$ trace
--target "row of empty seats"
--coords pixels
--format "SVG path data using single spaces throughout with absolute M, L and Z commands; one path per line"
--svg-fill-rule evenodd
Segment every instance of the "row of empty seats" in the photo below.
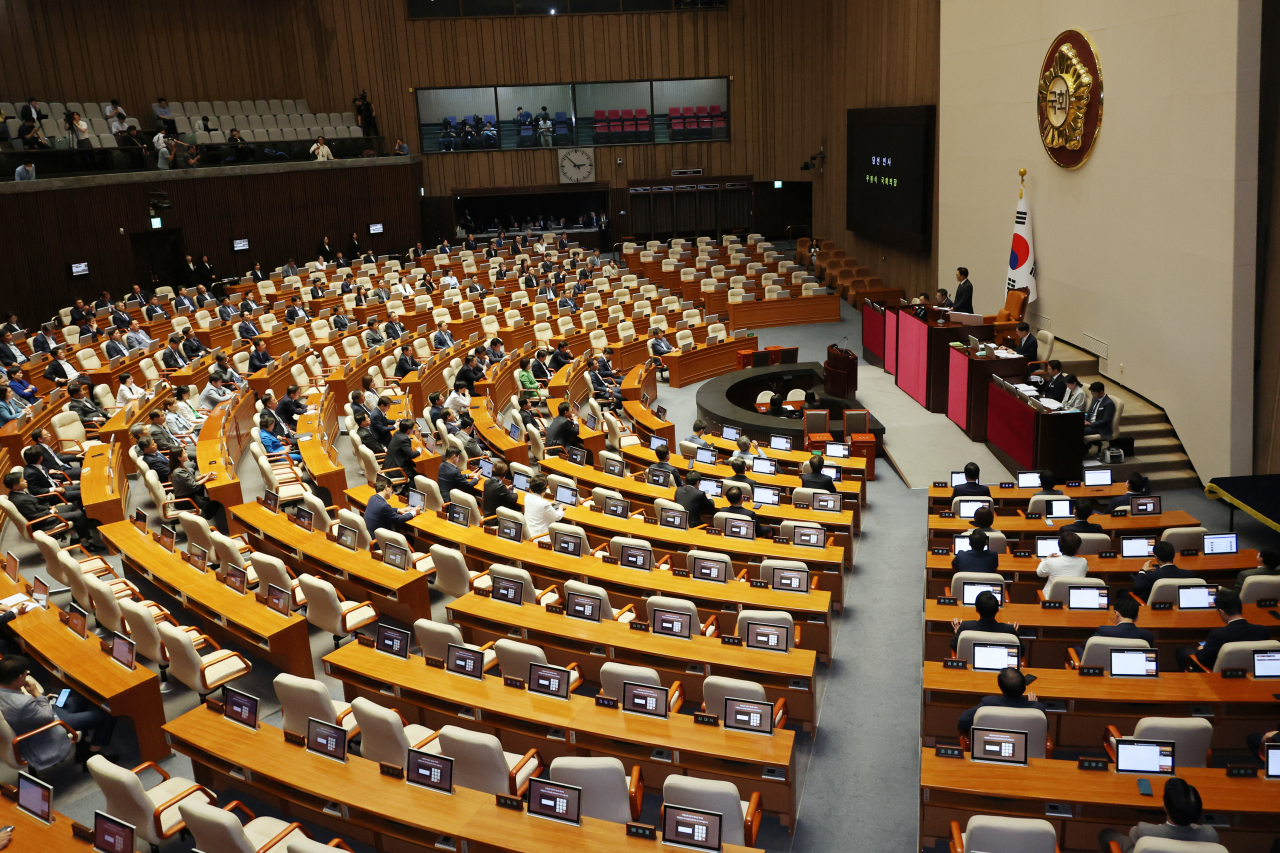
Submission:
M 727 130 L 726 120 L 719 105 L 684 107 L 683 108 L 671 107 L 668 112 L 671 139 L 709 138 Z
M 643 108 L 618 110 L 595 110 L 593 134 L 596 142 L 627 141 L 637 141 L 650 139 L 652 131 L 648 110 Z
M 311 111 L 306 99 L 255 99 L 257 100 L 206 101 L 190 102 L 169 101 L 169 107 L 175 118 L 180 115 L 191 117 L 222 115 L 259 115 L 304 114 Z M 153 111 L 159 104 L 152 103 Z

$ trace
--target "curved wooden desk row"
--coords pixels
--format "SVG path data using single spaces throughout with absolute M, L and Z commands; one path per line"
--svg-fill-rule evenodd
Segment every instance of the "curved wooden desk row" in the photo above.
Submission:
M 810 460 L 813 454 L 802 449 L 789 451 L 776 450 L 764 445 L 758 445 L 759 454 L 778 461 L 780 469 L 798 474 L 802 464 Z M 824 466 L 832 466 L 841 468 L 843 477 L 861 476 L 864 481 L 869 478 L 867 474 L 869 469 L 868 460 L 862 456 L 852 455 L 847 458 L 835 458 L 824 455 Z M 722 456 L 730 456 L 738 450 L 737 444 L 718 435 L 707 433 L 703 438 Z
M 1172 672 L 1162 673 L 1158 679 L 1087 677 L 1061 667 L 1023 670 L 1037 677 L 1031 689 L 1041 701 L 1049 704 L 1049 737 L 1054 746 L 1075 750 L 1098 750 L 1106 742 L 1108 725 L 1113 725 L 1129 734 L 1142 717 L 1178 717 L 1203 716 L 1212 720 L 1214 748 L 1241 749 L 1247 734 L 1273 729 L 1278 711 L 1274 696 L 1280 684 L 1272 680 L 1225 679 L 1213 674 Z M 947 669 L 938 661 L 924 662 L 923 736 L 952 742 L 956 737 L 958 717 L 986 695 L 999 695 L 995 673 Z
M 644 612 L 645 600 L 654 593 L 693 601 L 704 620 L 713 616 L 730 619 L 741 609 L 762 609 L 789 613 L 797 623 L 803 625 L 801 647 L 814 650 L 826 659 L 830 653 L 829 611 L 832 603 L 832 594 L 819 588 L 801 594 L 756 587 L 747 582 L 734 580 L 718 583 L 677 576 L 665 568 L 642 571 L 606 562 L 594 556 L 573 557 L 542 548 L 535 542 L 512 542 L 498 538 L 490 528 L 458 526 L 427 512 L 410 523 L 425 550 L 429 541 L 461 549 L 472 571 L 485 571 L 495 561 L 525 569 L 540 583 L 561 585 L 565 580 L 578 580 L 602 586 L 609 591 L 611 604 L 617 611 L 632 603 L 639 612 Z
M 99 444 L 88 449 L 84 456 L 81 472 L 81 500 L 87 517 L 105 524 L 125 520 L 129 494 L 127 462 L 128 457 L 124 445 Z
M 185 609 L 201 619 L 201 630 L 222 644 L 228 641 L 237 645 L 251 655 L 264 658 L 280 669 L 306 679 L 314 676 L 314 670 L 306 619 L 296 613 L 286 617 L 267 608 L 252 592 L 242 595 L 221 582 L 213 572 L 203 572 L 186 562 L 181 554 L 165 550 L 154 537 L 141 532 L 132 522 L 118 522 L 100 527 L 100 534 L 113 552 L 120 554 L 123 568 L 144 577 L 162 591 L 180 602 Z
M 1211 583 L 1234 584 L 1239 571 L 1258 566 L 1257 550 L 1245 549 L 1236 554 L 1222 555 L 1179 556 L 1174 559 L 1178 566 L 1192 572 L 1194 576 Z M 1034 574 L 1041 561 L 1038 557 L 1017 557 L 1008 552 L 999 555 L 998 571 L 1006 577 L 1010 601 L 1035 605 L 1038 601 L 1036 592 L 1044 588 L 1047 579 Z M 1126 594 L 1136 575 L 1148 560 L 1133 558 L 1102 558 L 1096 555 L 1087 555 L 1089 577 L 1104 578 L 1113 595 Z M 955 570 L 951 566 L 953 555 L 929 554 L 926 558 L 927 583 L 926 597 L 932 599 L 943 595 Z M 937 540 L 936 547 L 953 547 L 951 540 Z
M 237 397 L 219 404 L 209 413 L 197 439 L 195 454 L 198 469 L 203 473 L 216 473 L 216 478 L 205 485 L 211 498 L 228 506 L 240 503 L 243 499 L 241 486 L 236 469 L 236 461 L 242 457 L 251 440 L 251 429 L 257 425 L 256 401 L 251 393 L 242 393 Z
M 196 782 L 217 791 L 240 790 L 277 805 L 290 817 L 309 821 L 380 850 L 420 853 L 438 850 L 442 836 L 452 839 L 460 853 L 464 845 L 469 852 L 508 851 L 512 853 L 564 853 L 568 851 L 616 850 L 629 853 L 654 850 L 654 842 L 628 837 L 622 825 L 585 817 L 578 828 L 497 807 L 494 796 L 459 787 L 449 796 L 382 775 L 377 763 L 354 755 L 342 764 L 285 742 L 281 729 L 265 726 L 252 732 L 200 706 L 165 726 L 165 734 L 176 750 L 191 758 Z M 726 853 L 745 853 L 752 848 L 726 847 Z
M 753 333 L 745 337 L 731 338 L 710 345 L 700 342 L 686 353 L 678 349 L 663 356 L 662 360 L 668 371 L 669 384 L 671 388 L 679 388 L 690 384 L 738 370 L 738 354 L 743 351 L 759 351 L 759 340 Z
M 1102 527 L 1103 531 L 1112 535 L 1150 535 L 1157 534 L 1168 528 L 1198 526 L 1199 522 L 1186 511 L 1175 510 L 1156 515 L 1136 516 L 1116 516 L 1096 514 L 1090 520 Z M 1033 541 L 1038 536 L 1057 535 L 1061 527 L 1073 523 L 1075 519 L 1028 519 L 1022 510 L 1016 515 L 996 515 L 992 528 L 1001 532 L 1009 539 L 1024 539 Z M 956 534 L 970 531 L 973 526 L 969 520 L 958 517 L 945 518 L 932 513 L 928 519 L 928 537 L 951 538 Z
M 1109 623 L 1110 611 L 1057 609 L 1047 610 L 1033 604 L 1006 604 L 998 615 L 1002 622 L 1018 624 L 1028 658 L 1032 666 L 1054 668 L 1064 665 L 1069 645 L 1083 645 L 1098 627 Z M 1175 670 L 1174 648 L 1193 645 L 1204 640 L 1209 631 L 1223 625 L 1215 610 L 1182 610 L 1154 611 L 1144 606 L 1137 621 L 1140 626 L 1153 632 L 1160 655 L 1161 669 Z M 951 620 L 957 618 L 964 620 L 977 618 L 976 609 L 969 607 L 943 606 L 930 599 L 925 605 L 926 638 L 925 651 L 927 660 L 939 660 L 950 656 Z M 1267 626 L 1275 635 L 1280 624 L 1269 612 L 1275 608 L 1261 608 L 1256 605 L 1244 605 L 1244 615 L 1250 623 Z
M 733 782 L 745 798 L 759 790 L 763 807 L 791 826 L 796 806 L 794 732 L 781 727 L 768 737 L 695 723 L 690 713 L 673 713 L 666 719 L 645 717 L 595 705 L 593 698 L 572 693 L 566 701 L 504 686 L 503 678 L 495 673 L 476 680 L 427 666 L 417 654 L 403 660 L 357 644 L 349 644 L 324 657 L 325 674 L 343 681 L 346 700 L 361 696 L 396 708 L 410 720 L 434 729 L 447 724 L 497 734 L 509 751 L 537 749 L 547 763 L 561 755 L 604 755 L 619 758 L 627 768 L 640 763 L 646 787 L 657 788 L 668 775 L 691 774 Z M 670 760 L 654 760 L 655 750 L 667 750 Z
M 1109 826 L 1125 832 L 1139 820 L 1159 822 L 1165 777 L 1082 770 L 1072 761 L 1033 758 L 1025 768 L 938 757 L 930 747 L 921 750 L 921 843 L 927 846 L 935 840 L 950 838 L 949 821 L 957 820 L 962 827 L 973 814 L 992 814 L 1049 820 L 1057 830 L 1062 851 L 1096 850 L 1099 830 Z M 1176 775 L 1196 787 L 1202 799 L 1204 811 L 1228 822 L 1230 826 L 1217 826 L 1220 842 L 1236 853 L 1266 853 L 1276 833 L 1276 783 L 1257 778 L 1228 778 L 1222 768 L 1178 768 Z M 1147 777 L 1155 796 L 1141 796 L 1136 780 Z M 1046 814 L 1049 803 L 1058 805 L 1061 810 Z
M 763 299 L 747 302 L 727 303 L 728 326 L 732 329 L 754 329 L 797 324 L 840 323 L 841 299 L 835 294 L 768 300 Z
M 1075 500 L 1086 498 L 1093 500 L 1097 504 L 1108 504 L 1112 498 L 1126 494 L 1126 483 L 1121 482 L 1103 487 L 1067 486 L 1061 483 L 1056 487 L 1063 492 L 1063 496 Z M 1024 508 L 1039 490 L 1030 488 L 1001 488 L 998 484 L 990 485 L 992 497 L 996 505 Z M 934 511 L 938 509 L 950 510 L 952 496 L 952 487 L 930 486 L 928 492 L 930 509 Z
M 230 527 L 233 533 L 245 533 L 253 549 L 281 559 L 296 576 L 307 572 L 330 581 L 347 599 L 371 602 L 378 612 L 409 624 L 420 618 L 431 619 L 429 582 L 432 574 L 414 570 L 402 571 L 383 564 L 367 550 L 350 550 L 330 540 L 324 530 L 308 531 L 298 526 L 285 513 L 274 513 L 257 502 L 228 507 Z
M 132 718 L 143 761 L 162 761 L 170 751 L 160 731 L 165 718 L 157 674 L 141 665 L 129 671 L 102 651 L 99 639 L 91 633 L 85 638 L 79 637 L 60 621 L 57 608 L 31 610 L 8 623 L 25 654 L 41 664 L 58 680 L 113 716 Z M 0 599 L 18 593 L 30 594 L 30 585 L 25 582 L 15 583 L 0 573 Z
M 47 824 L 20 810 L 15 802 L 0 796 L 0 824 L 14 826 L 13 840 L 8 850 L 12 853 L 94 853 L 92 842 L 83 840 L 74 836 L 71 828 L 73 820 L 55 811 L 51 814 L 52 822 Z
M 628 370 L 621 384 L 621 390 L 624 401 L 642 401 L 642 396 L 647 395 L 647 399 L 651 402 L 657 399 L 658 371 L 643 364 L 635 366 Z
M 719 639 L 696 634 L 687 640 L 632 629 L 627 623 L 605 621 L 597 623 L 552 613 L 537 605 L 517 605 L 470 593 L 448 603 L 448 619 L 460 626 L 465 639 L 476 644 L 513 636 L 544 648 L 549 662 L 562 666 L 577 661 L 584 679 L 599 685 L 600 666 L 609 661 L 655 668 L 667 687 L 679 680 L 688 699 L 701 703 L 703 682 L 707 676 L 721 676 L 757 682 L 763 686 L 771 702 L 786 697 L 790 719 L 802 723 L 806 731 L 813 731 L 816 725 L 815 676 L 816 652 L 800 648 L 779 652 L 723 644 Z M 726 623 L 724 633 L 732 633 Z

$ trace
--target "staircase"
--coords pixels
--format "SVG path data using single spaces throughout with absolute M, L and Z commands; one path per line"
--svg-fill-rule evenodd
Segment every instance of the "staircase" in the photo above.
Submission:
M 1091 382 L 1100 381 L 1106 385 L 1110 396 L 1125 400 L 1125 411 L 1121 421 L 1121 434 L 1133 437 L 1135 454 L 1113 468 L 1115 481 L 1120 482 L 1136 470 L 1150 479 L 1153 494 L 1173 489 L 1200 487 L 1200 482 L 1165 412 L 1112 379 L 1101 375 L 1097 356 L 1079 349 L 1058 338 L 1054 345 L 1052 357 L 1061 361 L 1063 372 L 1075 374 L 1086 389 Z

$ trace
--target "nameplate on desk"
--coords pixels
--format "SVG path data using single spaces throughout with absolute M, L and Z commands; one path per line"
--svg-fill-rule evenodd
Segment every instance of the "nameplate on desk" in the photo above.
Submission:
M 1128 517 L 1128 510 L 1114 510 L 1109 514 L 1113 517 Z
M 1013 550 L 1013 557 L 1028 558 L 1032 556 L 1032 552 L 1029 550 Z
M 374 639 L 362 634 L 356 634 L 357 641 L 360 646 L 371 647 L 369 648 L 375 647 Z
M 673 576 L 678 577 L 690 577 L 690 573 L 688 569 L 684 569 L 672 567 L 672 572 Z
M 1259 769 L 1257 766 L 1237 765 L 1228 764 L 1226 768 L 1226 776 L 1229 778 L 1257 778 Z
M 522 797 L 515 797 L 498 793 L 496 796 L 496 803 L 499 807 L 516 811 L 523 811 L 524 806 Z
M 596 695 L 594 698 L 596 706 L 600 707 L 617 709 L 618 705 L 618 701 L 616 698 L 600 695 Z
M 1180 556 L 1188 557 L 1193 556 L 1199 556 L 1200 554 L 1199 549 L 1193 548 L 1180 549 Z
M 560 605 L 552 604 L 545 605 L 545 610 L 549 613 L 556 615 L 564 615 L 564 607 Z
M 954 596 L 940 596 L 936 598 L 936 604 L 943 606 L 958 606 L 958 598 Z
M 948 758 L 963 759 L 965 755 L 964 749 L 959 746 L 952 746 L 940 745 L 935 748 L 935 756 L 942 758 Z
M 1221 677 L 1225 679 L 1243 679 L 1247 677 L 1248 670 L 1244 668 L 1222 668 L 1220 672 Z
M 523 679 L 513 676 L 503 675 L 503 683 L 505 687 L 509 687 L 521 690 L 525 689 L 525 683 Z
M 387 763 L 383 762 L 379 762 L 379 768 L 381 775 L 396 779 L 400 779 L 404 778 L 404 770 L 400 765 Z
M 967 659 L 953 658 L 944 658 L 942 662 L 944 668 L 959 669 L 963 670 L 967 669 Z
M 1116 558 L 1118 557 L 1118 552 L 1114 551 L 1101 551 L 1098 555 L 1099 558 L 1107 559 Z
M 445 665 L 444 659 L 431 656 L 425 656 L 424 659 L 427 666 L 440 669 L 443 669 Z
M 481 597 L 491 597 L 493 591 L 489 588 L 484 588 L 476 587 L 471 591 L 475 594 Z
M 631 630 L 646 632 L 649 632 L 650 625 L 648 621 L 634 620 L 628 623 Z
M 1260 598 L 1255 603 L 1260 608 L 1269 607 L 1273 608 L 1277 606 L 1278 602 L 1277 598 Z
M 306 736 L 303 734 L 283 730 L 284 739 L 286 743 L 299 746 L 305 746 L 306 742 Z
M 955 518 L 955 513 L 951 511 L 940 511 L 938 514 L 940 518 L 948 519 L 951 518 Z
M 1065 485 L 1069 488 L 1076 488 L 1082 486 L 1082 481 L 1067 481 Z
M 72 820 L 71 825 L 72 836 L 82 841 L 92 843 L 96 840 L 95 830 Z
M 773 541 L 775 544 L 788 545 L 790 544 L 790 540 L 784 536 L 774 536 Z
M 655 517 L 644 516 L 643 519 L 644 523 L 647 524 L 657 525 L 659 520 Z
M 1042 513 L 1035 513 L 1029 512 L 1025 514 L 1025 518 L 1029 520 L 1038 520 L 1042 518 Z
M 1041 608 L 1045 610 L 1054 609 L 1063 610 L 1063 601 L 1045 600 L 1040 602 Z
M 604 555 L 600 557 L 602 562 L 608 565 L 619 565 L 619 561 L 618 558 L 608 555 Z
M 723 531 L 714 527 L 710 527 L 704 530 L 704 534 L 715 536 L 719 536 L 723 534 Z
M 657 839 L 656 827 L 632 822 L 625 823 L 627 836 L 653 841 Z
M 1173 602 L 1170 601 L 1166 602 L 1160 602 L 1152 603 L 1149 605 L 1152 611 L 1173 610 Z
M 933 481 L 933 487 L 944 488 L 948 487 L 948 483 L 944 481 Z
M 1078 769 L 1094 771 L 1107 771 L 1110 764 L 1109 760 L 1102 758 L 1080 758 L 1078 761 Z
M 699 724 L 713 726 L 719 726 L 719 719 L 717 715 L 713 714 L 698 712 L 694 712 L 694 723 Z
M 1016 488 L 1016 484 L 1012 482 L 1002 482 L 998 485 L 1000 489 L 1012 489 Z
M 17 802 L 18 797 L 18 792 L 16 786 L 0 783 L 0 796 L 2 796 L 6 799 Z
M 767 581 L 759 579 L 750 579 L 750 586 L 753 588 L 763 588 L 765 589 L 769 588 L 769 584 Z
M 206 698 L 204 705 L 209 710 L 221 714 L 225 711 L 225 705 L 223 702 L 213 698 Z
M 538 540 L 537 544 L 539 548 L 547 550 L 552 550 L 553 548 L 552 543 L 548 541 Z
M 1104 673 L 1105 668 L 1101 666 L 1081 666 L 1078 670 L 1080 676 L 1095 677 L 1099 677 L 1104 676 L 1105 672 Z

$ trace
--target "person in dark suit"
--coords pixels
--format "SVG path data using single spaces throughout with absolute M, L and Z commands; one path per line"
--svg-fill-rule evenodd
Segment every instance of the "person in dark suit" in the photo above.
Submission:
M 599 359 L 592 359 L 588 373 L 592 388 L 593 396 L 604 405 L 617 411 L 621 406 L 622 399 L 620 386 L 607 383 L 599 372 Z
M 370 426 L 379 442 L 385 445 L 389 445 L 392 434 L 392 424 L 387 415 L 392 401 L 385 397 L 379 397 L 377 406 L 370 414 Z
M 746 476 L 747 460 L 743 456 L 729 459 L 729 465 L 733 472 L 733 476 L 723 479 L 723 487 L 727 489 L 732 484 L 737 484 L 742 488 L 748 490 L 744 494 L 753 494 L 754 487 L 757 485 L 755 481 Z
M 1105 385 L 1099 381 L 1094 381 L 1089 387 L 1092 399 L 1086 412 L 1084 427 L 1084 442 L 1086 450 L 1103 440 L 1113 437 L 1113 427 L 1116 410 L 1115 404 L 1106 393 Z
M 158 319 L 168 319 L 169 315 L 159 303 L 158 297 L 153 295 L 148 302 L 144 311 L 147 321 L 152 321 Z
M 340 304 L 335 307 L 335 312 L 330 318 L 330 325 L 332 329 L 341 332 L 347 331 L 351 324 L 351 320 L 347 317 L 345 305 Z
M 291 325 L 300 321 L 306 322 L 309 318 L 305 310 L 302 305 L 301 297 L 296 295 L 291 298 L 289 309 L 286 310 L 286 322 Z
M 130 327 L 132 320 L 131 315 L 126 311 L 124 302 L 117 302 L 113 307 L 110 316 L 111 321 L 114 327 L 126 330 Z
M 72 480 L 79 480 L 81 472 L 80 457 L 75 455 L 61 453 L 47 443 L 45 430 L 41 428 L 32 429 L 30 434 L 31 446 L 40 452 L 43 465 L 49 470 L 61 472 Z
M 1270 639 L 1270 630 L 1267 626 L 1250 624 L 1242 614 L 1242 604 L 1238 593 L 1233 589 L 1219 588 L 1215 601 L 1217 611 L 1225 626 L 1211 630 L 1205 641 L 1196 648 L 1180 648 L 1176 650 L 1176 658 L 1181 671 L 1199 671 L 1191 661 L 1193 654 L 1204 669 L 1212 672 L 1221 648 L 1227 643 L 1264 641 Z
M 1134 578 L 1132 593 L 1146 602 L 1156 581 L 1165 578 L 1183 578 L 1196 577 L 1193 572 L 1179 568 L 1173 562 L 1175 554 L 1175 547 L 1167 541 L 1158 541 L 1153 548 L 1153 559 L 1148 561 Z
M 1036 360 L 1038 353 L 1038 343 L 1036 339 L 1030 332 L 1030 326 L 1025 322 L 1021 322 L 1016 327 L 1015 333 L 1016 341 L 1014 347 L 1001 347 L 1007 351 L 1011 351 L 1032 361 Z
M 553 375 L 553 373 L 546 362 L 549 354 L 546 350 L 538 350 L 533 361 L 530 366 L 530 372 L 535 380 L 540 384 L 545 386 L 545 383 L 549 382 Z
M 238 309 L 231 304 L 230 297 L 225 296 L 221 298 L 217 311 L 218 318 L 222 320 L 224 323 L 232 321 L 234 317 L 238 314 Z
M 1067 391 L 1064 376 L 1061 370 L 1061 362 L 1055 359 L 1047 362 L 1046 366 L 1047 380 L 1041 390 L 1041 396 L 1061 402 L 1065 397 Z
M 385 455 L 387 448 L 378 441 L 369 425 L 369 417 L 367 412 L 361 411 L 354 414 L 354 419 L 361 444 L 377 456 Z
M 255 263 L 253 268 L 251 271 L 249 276 L 254 283 L 258 283 L 267 279 L 268 275 L 262 271 L 260 263 Z
M 664 444 L 656 448 L 655 453 L 657 462 L 649 467 L 652 469 L 668 472 L 674 485 L 678 488 L 683 485 L 683 479 L 680 471 L 668 461 L 670 456 L 669 448 Z
M 49 117 L 38 109 L 37 99 L 32 98 L 19 109 L 19 119 L 24 122 L 29 121 L 38 125 L 40 121 Z
M 1242 590 L 1245 581 L 1252 577 L 1280 577 L 1280 548 L 1270 546 L 1259 549 L 1258 554 L 1258 566 L 1246 569 L 1238 573 L 1235 587 L 1238 592 Z
M 991 495 L 989 487 L 978 483 L 980 472 L 979 466 L 971 461 L 964 466 L 965 483 L 953 487 L 952 498 L 961 496 L 970 497 L 976 496 L 987 497 Z
M 182 332 L 182 351 L 185 357 L 189 360 L 193 360 L 199 358 L 210 351 L 196 335 L 193 327 L 187 325 Z
M 457 371 L 455 381 L 464 383 L 467 389 L 468 393 L 474 395 L 475 391 L 474 383 L 483 380 L 485 377 L 484 371 L 476 365 L 476 357 L 472 354 L 467 354 L 464 358 L 463 366 Z
M 498 507 L 503 507 L 521 513 L 521 508 L 518 498 L 507 486 L 504 482 L 509 470 L 507 463 L 500 459 L 493 461 L 492 475 L 484 482 L 482 507 L 484 517 L 494 516 Z
M 351 236 L 346 254 L 347 258 L 355 259 L 361 256 L 363 247 L 359 239 L 358 234 L 353 232 Z
M 171 307 L 175 313 L 179 313 L 181 309 L 185 308 L 190 312 L 196 309 L 195 303 L 188 294 L 186 287 L 179 287 L 177 293 L 174 297 Z
M 7 367 L 26 362 L 28 358 L 13 342 L 12 337 L 12 333 L 6 331 L 0 337 L 0 363 Z
M 85 546 L 88 551 L 98 553 L 105 552 L 106 548 L 92 541 L 93 530 L 98 526 L 98 522 L 90 522 L 82 511 L 67 503 L 50 506 L 29 492 L 28 485 L 22 473 L 17 471 L 9 471 L 3 478 L 4 487 L 9 490 L 8 497 L 23 517 L 29 521 L 34 521 L 52 514 L 71 525 L 78 537 L 79 543 Z M 48 519 L 32 528 L 36 530 L 48 530 L 60 524 L 57 519 Z
M 1001 692 L 1000 696 L 986 696 L 976 705 L 964 712 L 959 719 L 957 724 L 959 732 L 962 736 L 968 736 L 977 712 L 981 707 L 1030 708 L 1045 711 L 1045 707 L 1034 693 L 1026 690 L 1026 678 L 1017 668 L 1009 667 L 1000 671 L 997 677 L 997 682 Z
M 400 356 L 396 364 L 395 375 L 398 378 L 403 378 L 410 373 L 419 369 L 421 364 L 413 355 L 411 347 L 406 345 L 400 348 Z
M 459 467 L 461 452 L 455 447 L 450 446 L 445 451 L 443 460 L 440 464 L 437 477 L 437 482 L 443 500 L 448 502 L 453 489 L 460 490 L 478 499 L 483 497 L 474 487 L 479 481 L 478 477 L 468 477 Z
M 168 346 L 161 352 L 161 359 L 165 368 L 171 370 L 177 370 L 186 366 L 187 360 L 181 351 L 181 336 L 177 334 L 171 334 L 168 339 Z
M 1058 483 L 1055 472 L 1047 469 L 1040 472 L 1040 478 L 1041 488 L 1032 496 L 1063 496 L 1064 492 L 1056 487 Z
M 193 284 L 199 284 L 212 285 L 216 279 L 216 275 L 207 255 L 202 255 L 200 261 L 196 266 L 196 279 Z
M 1114 498 L 1110 501 L 1106 511 L 1110 513 L 1117 509 L 1130 507 L 1131 499 L 1136 496 L 1150 496 L 1150 485 L 1148 479 L 1143 475 L 1137 472 L 1132 472 L 1127 479 L 1127 490 L 1125 494 Z
M 108 418 L 108 414 L 89 394 L 89 384 L 85 382 L 78 382 L 68 387 L 68 392 L 71 399 L 70 410 L 76 413 L 83 425 L 88 426 L 100 427 Z
M 1130 596 L 1119 596 L 1115 602 L 1114 608 L 1111 612 L 1110 624 L 1101 626 L 1096 629 L 1093 636 L 1127 639 L 1144 640 L 1150 647 L 1155 648 L 1154 636 L 1152 632 L 1136 625 L 1141 609 L 1139 603 Z
M 256 338 L 261 334 L 259 330 L 252 321 L 250 314 L 247 310 L 243 310 L 240 315 L 241 321 L 238 327 L 239 338 L 247 340 Z
M 953 556 L 952 567 L 954 571 L 975 572 L 994 572 L 998 570 L 999 557 L 988 548 L 989 537 L 983 530 L 975 530 L 968 535 L 970 550 L 957 553 Z
M 184 286 L 189 285 L 193 286 L 198 283 L 200 279 L 196 264 L 191 255 L 186 255 L 183 262 L 179 267 L 177 274 L 178 282 Z
M 380 477 L 375 482 L 376 493 L 369 499 L 364 515 L 364 521 L 370 537 L 376 537 L 377 530 L 384 529 L 394 530 L 398 524 L 407 522 L 421 512 L 419 508 L 410 508 L 400 511 L 389 505 L 393 495 L 392 483 L 388 478 Z
M 384 337 L 388 340 L 399 339 L 405 332 L 405 328 L 404 324 L 398 321 L 397 316 L 394 312 L 389 312 L 388 319 L 383 328 Z
M 959 635 L 965 631 L 975 631 L 1011 634 L 1016 641 L 1018 623 L 1002 623 L 995 619 L 1000 609 L 1000 603 L 994 594 L 989 591 L 980 592 L 975 601 L 975 608 L 979 616 L 977 620 L 961 620 L 957 618 L 952 620 L 954 635 L 950 644 L 953 651 L 957 648 Z
M 67 350 L 63 347 L 59 346 L 53 350 L 53 358 L 45 369 L 44 378 L 53 382 L 59 386 L 65 386 L 80 373 L 66 360 Z
M 335 249 L 330 245 L 328 237 L 326 235 L 317 249 L 317 254 L 321 257 L 328 263 L 334 262 L 336 255 Z
M 92 313 L 85 304 L 84 299 L 76 299 L 70 311 L 70 317 L 73 325 L 79 325 L 84 323 Z
M 83 510 L 80 487 L 61 477 L 56 478 L 45 465 L 42 452 L 39 448 L 28 446 L 23 449 L 22 456 L 24 464 L 23 475 L 28 484 L 28 491 L 37 497 L 51 495 L 66 501 L 78 509 Z
M 582 447 L 577 421 L 569 417 L 570 403 L 562 400 L 557 407 L 557 417 L 553 419 L 546 429 L 546 445 L 564 447 Z
M 286 425 L 291 432 L 297 432 L 297 418 L 301 415 L 307 413 L 307 404 L 299 399 L 300 389 L 298 385 L 292 384 L 287 387 L 285 395 L 278 403 L 275 410 L 278 418 Z
M 400 469 L 405 477 L 411 480 L 418 473 L 415 460 L 421 453 L 412 447 L 412 438 L 416 425 L 414 420 L 406 418 L 398 421 L 397 430 L 388 445 L 383 465 L 383 470 Z
M 952 312 L 973 314 L 973 286 L 968 277 L 968 269 L 964 267 L 957 267 L 956 278 L 958 283 L 953 300 Z
M 454 345 L 454 340 L 444 321 L 437 322 L 437 330 L 433 335 L 432 344 L 435 350 L 442 350 L 450 348 Z
M 829 476 L 823 473 L 824 457 L 816 452 L 809 461 L 811 473 L 801 473 L 800 478 L 802 487 L 835 493 L 837 489 L 834 480 Z
M 566 342 L 562 340 L 558 342 L 555 352 L 551 354 L 548 365 L 552 375 L 564 366 L 572 362 L 573 355 Z
M 676 489 L 673 500 L 685 509 L 688 514 L 688 523 L 690 527 L 698 526 L 712 519 L 716 511 L 715 505 L 708 495 L 701 491 L 698 487 L 702 475 L 696 471 L 689 471 L 686 476 L 685 483 Z
M 161 452 L 155 440 L 145 433 L 138 441 L 138 454 L 149 468 L 156 473 L 162 483 L 167 483 L 170 478 L 170 468 L 167 456 Z
M 762 524 L 754 510 L 743 505 L 744 489 L 736 484 L 726 489 L 725 496 L 729 504 L 727 508 L 719 511 L 749 517 L 755 525 L 755 534 L 756 538 L 772 536 L 774 530 L 768 525 Z
M 1085 498 L 1077 501 L 1075 507 L 1075 521 L 1060 528 L 1060 532 L 1091 533 L 1104 533 L 1102 526 L 1096 523 L 1092 523 L 1088 519 L 1095 510 L 1095 506 L 1092 500 Z

